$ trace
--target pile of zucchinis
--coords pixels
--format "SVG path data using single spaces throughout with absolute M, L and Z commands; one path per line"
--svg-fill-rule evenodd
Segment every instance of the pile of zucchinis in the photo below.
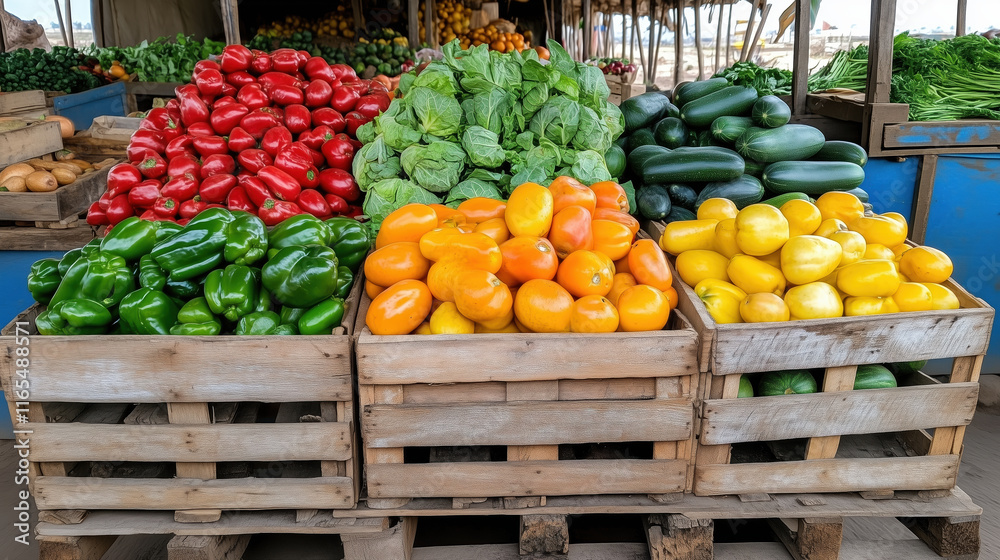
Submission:
M 698 206 L 705 200 L 716 197 L 729 198 L 740 208 L 763 201 L 779 206 L 792 198 L 810 199 L 829 191 L 851 191 L 867 204 L 868 194 L 859 188 L 865 177 L 863 168 L 868 157 L 861 147 L 850 142 L 827 141 L 822 132 L 811 126 L 789 123 L 790 109 L 780 98 L 770 95 L 759 97 L 755 89 L 742 86 L 730 86 L 724 78 L 714 78 L 705 81 L 681 83 L 669 96 L 659 92 L 650 92 L 624 101 L 620 106 L 625 119 L 625 134 L 615 142 L 627 154 L 627 171 L 622 181 L 631 179 L 635 185 L 638 214 L 647 219 L 670 221 L 695 219 Z

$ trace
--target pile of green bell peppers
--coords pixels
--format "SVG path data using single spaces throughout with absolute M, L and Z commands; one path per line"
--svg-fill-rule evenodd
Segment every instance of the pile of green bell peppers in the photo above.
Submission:
M 148 334 L 171 335 L 306 335 L 329 334 L 342 323 L 346 298 L 373 242 L 369 228 L 352 218 L 336 217 L 323 221 L 309 214 L 293 216 L 269 231 L 261 219 L 251 213 L 215 208 L 200 213 L 183 226 L 168 221 L 146 221 L 133 216 L 115 225 L 107 235 L 66 253 L 61 259 L 41 259 L 32 265 L 26 282 L 34 300 L 47 306 L 36 320 L 38 332 L 43 335 Z

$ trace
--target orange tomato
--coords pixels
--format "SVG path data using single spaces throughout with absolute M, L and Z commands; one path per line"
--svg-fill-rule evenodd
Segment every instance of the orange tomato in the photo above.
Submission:
M 456 227 L 443 227 L 433 229 L 422 236 L 419 240 L 419 246 L 421 254 L 427 259 L 435 262 L 441 260 L 447 253 L 447 245 L 451 237 L 465 234 Z
M 386 288 L 375 284 L 366 278 L 365 283 L 365 292 L 369 299 L 373 299 Z
M 501 267 L 502 256 L 499 247 L 493 239 L 483 233 L 473 232 L 449 238 L 443 248 L 444 254 L 442 261 L 455 261 L 467 268 L 485 270 L 495 274 Z
M 475 322 L 483 322 L 495 320 L 504 317 L 512 308 L 513 300 L 508 287 L 492 273 L 482 270 L 467 270 L 458 274 L 453 285 L 454 289 L 455 303 L 460 313 Z
M 596 193 L 580 182 L 573 178 L 565 176 L 561 176 L 554 179 L 548 188 L 553 196 L 553 211 L 557 214 L 565 208 L 576 205 L 582 207 L 588 211 L 589 215 L 593 214 L 597 204 L 597 200 Z
M 663 252 L 656 243 L 650 239 L 640 239 L 633 244 L 628 256 L 629 271 L 634 275 L 639 284 L 645 284 L 662 291 L 671 287 L 672 281 L 672 275 Z
M 633 235 L 637 234 L 641 226 L 637 219 L 627 213 L 608 208 L 597 208 L 593 216 L 594 220 L 603 219 L 623 224 L 630 230 Z
M 613 181 L 603 181 L 591 185 L 590 189 L 594 191 L 597 197 L 597 208 L 607 208 L 627 213 L 630 211 L 627 195 L 621 185 Z
M 510 236 L 505 220 L 502 218 L 494 218 L 481 222 L 475 226 L 474 231 L 485 234 L 495 241 L 498 245 L 506 241 Z
M 548 49 L 539 45 L 533 48 L 537 53 L 540 59 L 549 60 L 550 55 Z
M 500 245 L 502 260 L 501 268 L 497 275 L 510 286 L 515 286 L 533 279 L 552 280 L 556 275 L 559 264 L 555 249 L 549 240 L 543 237 L 514 237 Z
M 370 305 L 366 317 L 366 324 L 374 335 L 401 335 L 410 333 L 420 326 L 431 311 L 432 296 L 426 284 L 416 280 L 407 279 L 399 282 L 389 287 L 377 296 Z
M 572 309 L 570 327 L 571 332 L 582 333 L 608 333 L 617 331 L 619 323 L 619 314 L 614 305 L 607 298 L 596 295 L 590 295 L 578 299 L 574 304 Z
M 630 250 L 634 235 L 624 224 L 603 219 L 594 219 L 591 225 L 593 232 L 594 243 L 593 250 L 603 254 L 615 261 L 626 257 Z
M 557 282 L 575 297 L 582 297 L 588 295 L 607 295 L 611 288 L 614 276 L 613 264 L 609 265 L 605 257 L 593 251 L 581 250 L 570 254 L 559 266 L 556 277 Z
M 503 218 L 506 208 L 506 202 L 484 197 L 476 197 L 464 201 L 458 205 L 457 211 L 464 215 L 468 223 L 477 224 L 495 218 Z
M 424 234 L 437 227 L 438 223 L 437 215 L 433 209 L 426 205 L 413 203 L 405 205 L 389 214 L 383 221 L 376 239 L 375 248 L 379 249 L 395 242 L 418 242 Z
M 435 263 L 430 267 L 427 276 L 427 284 L 432 294 L 437 300 L 444 301 L 455 301 L 454 286 L 457 275 L 465 270 L 461 264 L 455 261 L 448 260 Z
M 574 302 L 573 298 L 567 290 L 552 280 L 535 279 L 527 281 L 519 288 L 514 303 L 515 319 L 524 327 L 532 332 L 569 332 L 572 312 Z
M 628 288 L 639 284 L 634 277 L 634 276 L 626 272 L 619 272 L 614 275 L 611 289 L 606 296 L 613 305 L 617 305 L 617 303 L 621 293 Z
M 669 289 L 661 291 L 668 300 L 669 307 L 671 310 L 676 308 L 678 303 L 678 296 L 677 292 L 675 288 L 671 286 Z
M 637 285 L 624 290 L 619 297 L 617 307 L 620 319 L 620 329 L 625 332 L 652 331 L 663 329 L 668 321 L 670 312 L 670 304 L 663 292 L 649 285 Z
M 433 209 L 438 219 L 438 226 L 441 227 L 450 226 L 454 227 L 460 224 L 464 224 L 466 220 L 465 216 L 457 210 L 443 205 L 444 204 L 432 204 L 427 206 Z
M 574 251 L 583 250 L 590 250 L 594 248 L 594 237 L 591 224 L 591 213 L 582 206 L 573 205 L 563 208 L 553 217 L 551 229 L 548 236 L 554 247 L 559 258 L 564 258 Z
M 615 261 L 614 262 L 616 273 L 623 272 L 631 273 L 629 266 L 628 259 L 627 255 L 622 258 Z M 631 251 L 631 245 L 630 248 Z
M 365 277 L 375 284 L 381 286 L 390 286 L 402 280 L 411 279 L 417 280 L 425 277 L 432 263 L 421 254 L 418 242 L 397 242 L 383 247 L 371 253 L 366 260 L 364 267 Z
M 514 321 L 514 315 L 513 306 L 511 306 L 505 314 L 496 318 L 476 323 L 478 328 L 480 326 L 486 329 L 491 330 L 498 330 L 508 326 Z M 514 296 L 514 292 L 511 290 L 511 303 L 513 303 Z
M 543 237 L 547 235 L 552 223 L 554 203 L 551 191 L 535 183 L 525 183 L 514 189 L 508 201 L 505 219 L 508 229 L 513 236 L 522 236 Z

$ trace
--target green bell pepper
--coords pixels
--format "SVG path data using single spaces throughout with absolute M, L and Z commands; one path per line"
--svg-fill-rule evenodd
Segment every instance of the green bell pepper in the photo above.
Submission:
M 212 312 L 223 316 L 231 322 L 236 322 L 243 316 L 253 312 L 259 303 L 259 280 L 257 274 L 250 266 L 231 264 L 224 269 L 217 269 L 208 274 L 204 287 L 205 297 Z
M 109 308 L 119 303 L 129 293 L 135 289 L 135 282 L 133 272 L 122 257 L 107 254 L 97 251 L 88 256 L 80 258 L 70 267 L 50 301 L 50 305 L 69 299 L 88 299 L 96 301 Z
M 282 249 L 267 262 L 262 269 L 263 285 L 279 303 L 292 307 L 310 307 L 331 296 L 337 287 L 338 260 L 333 249 L 323 246 L 293 246 Z
M 168 279 L 163 290 L 170 295 L 185 301 L 198 296 L 202 294 L 203 286 L 206 276 L 200 276 L 198 277 L 180 281 Z
M 36 318 L 36 328 L 41 335 L 76 335 L 103 334 L 108 331 L 114 320 L 110 311 L 99 302 L 87 299 L 77 298 L 64 300 L 52 305 Z
M 221 265 L 226 242 L 226 228 L 235 218 L 229 210 L 222 208 L 210 208 L 197 215 L 179 232 L 155 245 L 151 253 L 156 261 L 168 274 L 171 280 L 179 281 L 188 280 L 202 275 Z
M 265 257 L 268 249 L 268 234 L 267 227 L 261 219 L 254 215 L 246 212 L 238 211 L 233 212 L 234 220 L 226 226 L 226 242 L 224 250 L 224 258 L 226 262 L 241 265 L 251 265 Z
M 102 238 L 95 238 L 88 243 L 83 247 L 70 250 L 64 254 L 59 263 L 59 270 L 60 276 L 65 276 L 71 266 L 82 256 L 89 255 L 98 250 L 102 242 Z
M 186 302 L 179 310 L 177 316 L 178 323 L 170 328 L 170 334 L 175 335 L 211 336 L 221 334 L 222 326 L 219 320 L 212 312 L 205 297 L 199 297 Z
M 331 240 L 331 232 L 324 222 L 310 214 L 301 214 L 290 217 L 273 228 L 268 235 L 268 245 L 273 250 L 279 250 L 287 247 L 316 245 L 325 246 L 329 245 Z
M 352 218 L 344 217 L 333 217 L 324 222 L 331 231 L 332 239 L 330 246 L 334 249 L 341 264 L 347 267 L 356 274 L 372 246 L 373 242 L 369 229 L 363 224 Z
M 344 299 L 332 297 L 322 301 L 308 309 L 299 319 L 297 324 L 300 335 L 309 335 L 332 334 L 333 329 L 341 324 L 345 310 Z
M 101 251 L 105 253 L 120 256 L 130 263 L 151 252 L 156 241 L 156 236 L 159 222 L 143 220 L 133 215 L 119 223 L 106 235 L 101 244 Z
M 139 261 L 139 273 L 138 275 L 140 287 L 163 291 L 167 281 L 167 275 L 150 254 L 146 254 L 141 257 Z
M 257 304 L 253 310 L 255 312 L 271 311 L 273 306 L 273 302 L 269 291 L 261 287 Z M 255 271 L 258 275 L 258 282 L 259 280 L 259 269 L 255 269 Z
M 217 321 L 211 321 L 200 323 L 180 323 L 171 327 L 169 331 L 170 335 L 193 336 L 215 336 L 221 333 L 222 325 Z
M 344 299 L 348 297 L 352 287 L 354 279 L 354 275 L 348 267 L 342 265 L 338 267 L 338 273 L 337 284 L 334 292 L 334 296 Z
M 62 278 L 59 272 L 59 260 L 52 258 L 46 258 L 37 261 L 31 265 L 29 273 L 27 277 L 27 287 L 33 298 L 37 302 L 44 304 L 48 303 L 58 288 Z
M 283 324 L 297 325 L 300 318 L 304 315 L 308 308 L 302 308 L 282 306 L 280 313 L 280 323 Z
M 292 335 L 297 333 L 294 326 L 290 325 L 281 325 L 279 314 L 272 312 L 256 312 L 248 314 L 240 319 L 235 330 L 235 335 Z
M 170 328 L 177 323 L 178 307 L 166 293 L 146 288 L 140 288 L 126 296 L 121 302 L 119 309 L 122 331 L 129 334 L 160 335 L 170 334 Z
M 157 221 L 158 225 L 156 232 L 156 242 L 158 243 L 169 238 L 182 230 L 184 226 L 182 226 L 176 222 L 165 220 Z

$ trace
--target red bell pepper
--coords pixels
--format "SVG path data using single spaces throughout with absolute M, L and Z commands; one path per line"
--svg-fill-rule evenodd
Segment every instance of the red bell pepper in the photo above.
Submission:
M 348 140 L 340 138 L 334 138 L 322 144 L 321 151 L 325 158 L 326 163 L 331 167 L 347 171 L 351 170 L 355 152 L 354 146 Z
M 145 178 L 156 179 L 166 175 L 167 163 L 165 159 L 159 154 L 151 150 L 146 150 L 137 164 L 138 169 Z
M 183 134 L 168 143 L 165 150 L 165 156 L 171 161 L 182 155 L 188 155 L 197 160 L 198 154 L 193 148 L 193 137 L 187 134 Z
M 127 199 L 127 195 L 122 194 L 112 198 L 106 212 L 107 217 L 110 224 L 114 225 L 135 214 L 134 209 Z
M 296 203 L 286 201 L 270 199 L 269 197 L 259 208 L 258 215 L 268 227 L 277 225 L 286 219 L 304 212 Z
M 238 71 L 226 74 L 226 79 L 227 83 L 234 86 L 239 90 L 248 85 L 256 83 L 256 79 L 253 75 L 246 71 Z
M 307 77 L 311 80 L 320 80 L 329 84 L 338 78 L 327 61 L 321 57 L 310 57 L 307 61 L 304 67 L 304 71 Z
M 307 85 L 304 91 L 305 103 L 308 107 L 315 108 L 328 106 L 333 96 L 333 88 L 328 82 L 320 80 L 314 80 Z
M 226 199 L 226 205 L 229 210 L 234 211 L 246 211 L 257 215 L 258 207 L 252 203 L 245 189 L 242 185 L 236 185 L 229 193 Z
M 159 132 L 165 142 L 169 142 L 181 134 L 184 131 L 165 108 L 152 108 L 147 114 L 140 124 L 140 128 L 152 129 Z
M 355 77 L 356 79 L 356 74 L 354 70 L 351 66 L 344 64 L 335 64 L 331 65 L 331 69 L 338 80 L 342 80 L 346 77 Z
M 151 151 L 161 155 L 165 152 L 166 144 L 161 134 L 157 131 L 145 129 L 139 129 L 134 132 L 127 147 L 126 152 L 127 157 L 130 162 L 136 163 L 142 159 L 146 151 Z
M 298 89 L 301 89 L 303 85 L 301 80 L 289 74 L 280 72 L 269 72 L 258 77 L 258 82 L 264 90 L 270 95 L 273 88 L 279 85 L 288 86 Z
M 269 94 L 273 102 L 279 106 L 283 106 L 295 104 L 302 104 L 305 99 L 303 92 L 300 88 L 289 85 L 278 84 L 270 87 Z
M 235 98 L 238 92 L 238 88 L 234 85 L 227 82 L 222 84 L 222 90 L 221 95 L 226 97 Z
M 197 62 L 194 66 L 192 73 L 193 77 L 198 75 L 204 70 L 208 69 L 221 70 L 220 65 L 215 60 L 206 59 Z
M 202 122 L 194 123 L 187 127 L 186 133 L 193 138 L 198 137 L 212 136 L 216 134 L 210 123 L 206 121 L 207 122 Z
M 243 169 L 255 174 L 265 167 L 273 164 L 273 158 L 266 152 L 260 149 L 248 149 L 241 152 L 237 155 L 237 160 L 239 164 Z
M 180 102 L 180 108 L 181 120 L 184 126 L 189 127 L 193 124 L 199 122 L 207 122 L 209 117 L 209 108 L 199 95 L 197 87 L 192 84 L 179 87 L 175 91 Z
M 237 184 L 237 178 L 233 175 L 214 175 L 203 180 L 199 187 L 199 195 L 203 201 L 218 203 L 225 201 L 229 194 Z
M 267 166 L 258 171 L 258 176 L 267 186 L 272 197 L 284 201 L 294 201 L 298 196 L 301 191 L 301 187 L 297 181 L 289 174 L 274 166 Z
M 183 218 L 190 219 L 197 215 L 208 207 L 208 203 L 201 200 L 200 196 L 196 196 L 191 199 L 181 202 L 179 206 L 179 215 Z
M 195 155 L 182 154 L 170 160 L 167 167 L 167 178 L 173 178 L 180 177 L 188 173 L 195 177 L 201 176 L 201 163 Z
M 332 214 L 339 215 L 346 213 L 349 208 L 348 202 L 343 198 L 335 194 L 328 194 L 324 195 L 324 199 L 330 208 Z
M 292 134 L 298 134 L 311 128 L 311 115 L 309 110 L 303 105 L 293 104 L 285 107 L 284 123 L 287 128 Z
M 233 158 L 229 153 L 224 154 L 213 154 L 204 158 L 201 168 L 200 176 L 203 180 L 209 177 L 219 175 L 232 175 L 235 171 L 236 164 Z
M 254 138 L 258 140 L 262 139 L 267 130 L 281 125 L 281 121 L 273 110 L 269 108 L 260 108 L 252 111 L 241 120 L 239 126 L 248 132 Z
M 297 181 L 301 187 L 310 189 L 319 186 L 319 170 L 312 164 L 312 160 L 306 155 L 305 159 L 299 152 L 290 146 L 282 151 L 276 156 L 274 166 L 285 172 Z
M 298 54 L 295 50 L 286 48 L 279 48 L 271 53 L 271 57 L 274 71 L 292 74 L 299 70 L 299 59 Z
M 223 72 L 229 74 L 241 71 L 245 71 L 249 68 L 254 56 L 249 49 L 242 45 L 227 45 L 223 49 L 220 61 L 220 67 Z
M 161 182 L 151 179 L 140 182 L 127 192 L 127 199 L 133 207 L 148 208 L 160 197 Z
M 182 176 L 171 178 L 168 182 L 164 184 L 160 191 L 161 196 L 166 197 L 171 197 L 181 201 L 190 199 L 198 193 L 199 182 L 196 177 L 188 174 Z
M 98 204 L 102 210 L 107 210 L 110 204 L 111 198 L 109 191 L 105 191 L 102 195 L 98 200 Z
M 216 134 L 223 136 L 228 135 L 234 128 L 238 126 L 243 117 L 249 114 L 250 110 L 245 106 L 234 101 L 233 103 L 222 107 L 216 107 L 212 112 L 210 116 L 210 123 Z
M 355 110 L 370 119 L 373 119 L 381 113 L 388 109 L 390 102 L 388 95 L 384 93 L 372 93 L 361 97 L 355 107 Z
M 298 50 L 297 52 L 299 64 L 298 69 L 300 72 L 304 70 L 305 66 L 308 61 L 312 56 L 310 52 L 305 50 Z
M 271 156 L 274 157 L 279 153 L 281 149 L 287 146 L 293 142 L 293 138 L 291 133 L 285 126 L 280 126 L 269 129 L 265 132 L 261 142 L 261 148 Z
M 329 205 L 325 200 L 322 194 L 315 190 L 311 189 L 304 189 L 300 194 L 296 202 L 303 211 L 322 219 L 332 217 L 331 209 Z
M 227 143 L 221 136 L 213 135 L 214 136 L 197 137 L 193 139 L 192 144 L 195 149 L 203 158 L 213 154 L 229 154 L 229 149 Z
M 347 210 L 341 213 L 341 216 L 357 219 L 358 217 L 363 215 L 364 213 L 362 206 L 353 204 L 350 204 Z
M 270 106 L 271 102 L 270 97 L 265 93 L 260 84 L 254 82 L 242 87 L 237 94 L 237 101 L 245 106 L 252 111 L 259 108 Z
M 101 208 L 99 202 L 95 201 L 88 210 L 86 220 L 89 225 L 96 226 L 108 225 L 109 223 L 105 210 Z
M 360 98 L 360 94 L 356 89 L 349 85 L 342 85 L 333 89 L 333 93 L 330 102 L 331 107 L 342 113 L 346 113 L 353 110 Z
M 227 144 L 230 151 L 238 154 L 244 150 L 255 148 L 257 144 L 257 142 L 250 134 L 240 127 L 238 126 L 230 130 L 227 141 Z
M 346 121 L 343 115 L 334 109 L 329 107 L 322 107 L 312 111 L 312 125 L 316 127 L 324 125 L 329 127 L 335 133 L 343 132 L 346 128 Z
M 316 166 L 317 168 L 325 166 L 325 158 L 319 150 L 315 150 L 308 148 L 303 142 L 293 142 L 288 149 L 295 150 L 298 155 L 301 159 L 307 160 L 312 162 L 312 165 Z
M 181 119 L 180 106 L 180 102 L 177 98 L 173 98 L 166 103 L 164 107 L 172 118 L 179 123 Z
M 347 127 L 345 132 L 352 137 L 356 137 L 357 129 L 361 126 L 373 120 L 353 110 L 352 112 L 346 114 L 345 117 Z
M 349 202 L 353 202 L 359 200 L 361 196 L 361 192 L 353 176 L 350 172 L 341 169 L 329 168 L 321 171 L 319 176 L 320 188 L 327 193 L 336 195 Z
M 261 51 L 255 51 L 250 67 L 250 72 L 259 76 L 263 75 L 272 71 L 273 70 L 273 66 L 271 58 L 269 54 Z
M 161 217 L 170 218 L 176 217 L 178 215 L 180 204 L 177 199 L 170 197 L 164 197 L 160 196 L 155 202 L 152 209 L 155 214 Z
M 193 81 L 198 90 L 201 95 L 213 98 L 221 95 L 225 80 L 222 74 L 217 68 L 204 68 L 201 72 L 192 75 Z M 201 61 L 197 64 L 206 63 L 210 63 L 218 67 L 218 65 L 210 61 Z
M 370 80 L 364 80 L 357 78 L 344 78 L 342 81 L 342 85 L 353 90 L 360 96 L 365 95 L 369 93 L 370 85 L 369 87 Z
M 211 122 L 211 115 L 217 109 L 238 103 L 234 97 L 222 96 L 217 98 L 213 101 L 211 105 L 212 113 L 210 113 L 210 124 Z
M 327 126 L 320 125 L 311 130 L 300 134 L 298 141 L 302 143 L 312 150 L 320 150 L 322 145 L 335 137 L 335 132 Z
M 241 178 L 239 181 L 239 186 L 243 187 L 251 203 L 258 207 L 264 204 L 267 199 L 272 198 L 266 185 L 262 180 L 255 176 Z

